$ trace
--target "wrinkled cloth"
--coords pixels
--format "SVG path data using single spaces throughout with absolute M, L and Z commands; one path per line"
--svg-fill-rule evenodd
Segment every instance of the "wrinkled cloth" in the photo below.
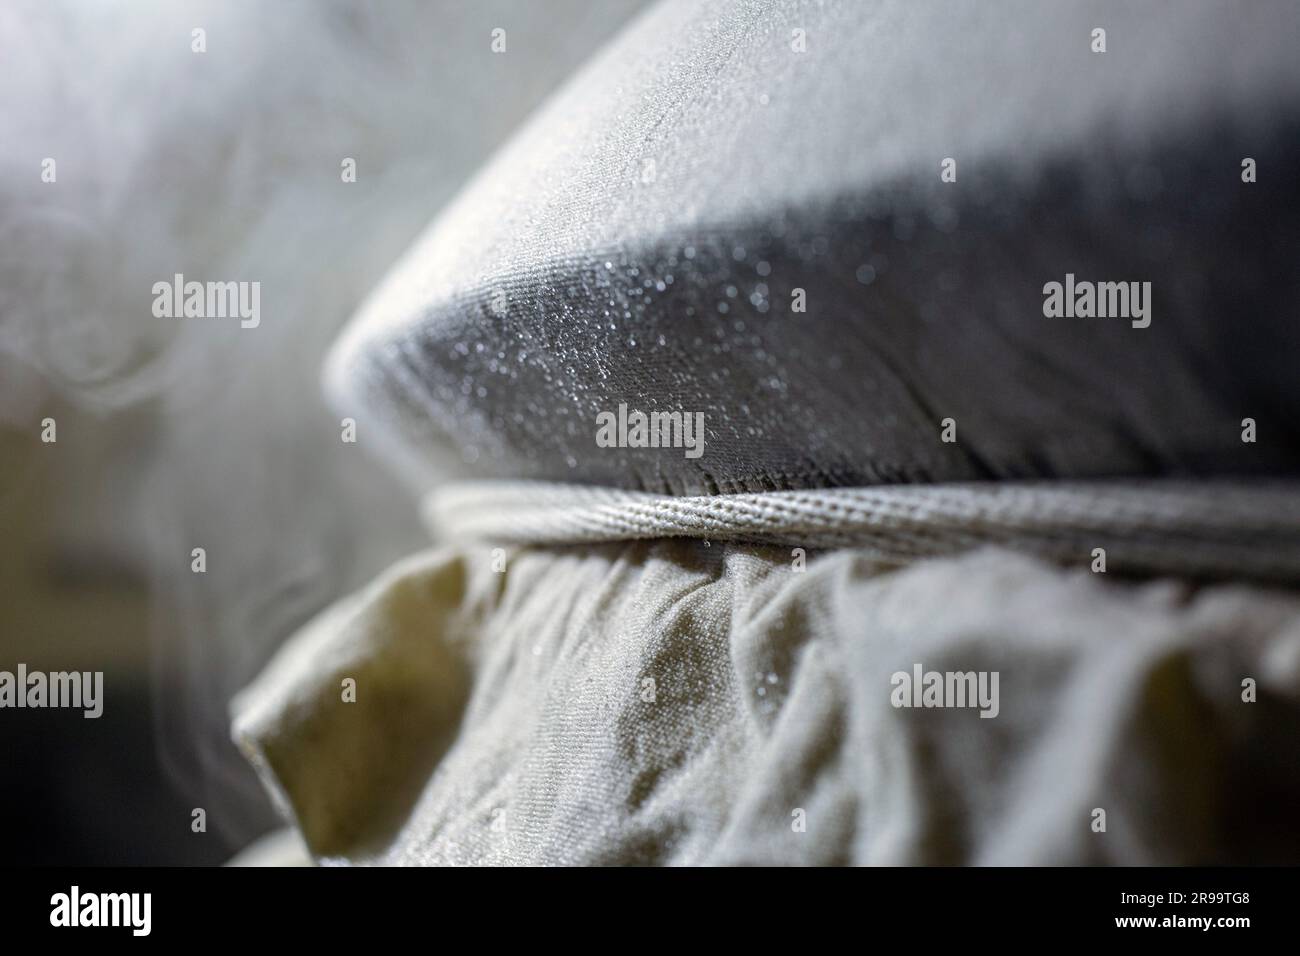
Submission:
M 235 704 L 234 735 L 314 854 L 322 862 L 417 864 L 987 864 L 1300 862 L 1300 599 L 1291 593 L 1241 585 L 1194 587 L 1169 578 L 1138 584 L 991 548 L 896 568 L 851 549 L 809 553 L 802 571 L 788 549 L 681 539 L 547 547 L 451 546 L 411 558 L 307 626 Z M 999 713 L 990 720 L 972 709 L 893 707 L 891 674 L 924 670 L 1000 673 Z M 1257 700 L 1243 701 L 1245 680 L 1255 681 Z M 355 702 L 345 702 L 347 680 L 355 681 Z
M 448 543 L 403 563 L 305 628 L 235 703 L 234 737 L 321 862 L 430 864 L 1037 863 L 1299 862 L 1300 598 L 1263 581 L 1295 582 L 1292 498 L 1188 497 L 1165 483 L 1133 509 L 1132 489 L 1023 488 L 1025 480 L 1297 474 L 1296 430 L 1298 183 L 1286 171 L 1300 152 L 1300 70 L 1293 52 L 1294 3 L 998 4 L 664 0 L 608 45 L 474 178 L 376 290 L 333 348 L 323 376 L 335 408 L 430 500 Z M 1150 281 L 1151 324 L 1045 316 L 1045 282 Z M 895 707 L 894 677 L 916 670 L 999 675 L 996 709 Z M 703 416 L 704 447 L 606 447 L 596 424 L 622 408 Z M 449 477 L 597 485 L 598 504 L 446 488 Z M 1089 548 L 1107 548 L 1113 567 L 1090 572 Z M 1243 157 L 1258 160 L 1258 181 L 1241 181 Z M 1108 30 L 1107 53 L 1089 50 L 1096 27 Z

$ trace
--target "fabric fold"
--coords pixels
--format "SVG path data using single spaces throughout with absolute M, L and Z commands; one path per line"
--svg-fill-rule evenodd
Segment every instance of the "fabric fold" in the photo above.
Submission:
M 717 541 L 660 539 L 507 549 L 488 542 L 463 544 L 408 561 L 307 628 L 236 705 L 235 734 L 318 859 L 333 862 L 406 864 L 1256 863 L 1300 860 L 1291 814 L 1300 796 L 1300 599 L 1289 593 L 1236 584 L 1197 587 L 1173 578 L 1134 583 L 990 547 L 897 567 L 853 548 L 809 552 L 804 566 L 786 548 Z M 896 680 L 915 671 L 999 675 L 996 707 L 898 705 Z M 340 680 L 357 677 L 356 703 L 340 701 Z
M 361 592 L 330 607 L 292 638 L 254 683 L 232 701 L 234 739 L 257 770 L 281 812 L 298 827 L 310 851 L 318 858 L 362 856 L 387 842 L 408 813 L 425 780 L 454 739 L 468 694 L 470 675 L 463 648 L 472 635 L 462 629 L 476 599 L 467 591 L 465 570 L 457 556 L 445 552 L 422 555 L 396 565 Z

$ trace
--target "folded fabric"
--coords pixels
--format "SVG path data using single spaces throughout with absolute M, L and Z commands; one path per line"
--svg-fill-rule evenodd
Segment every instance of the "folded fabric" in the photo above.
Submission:
M 809 553 L 805 564 L 787 548 L 688 539 L 496 549 L 487 544 L 450 547 L 411 559 L 307 626 L 236 704 L 235 737 L 322 862 L 441 864 L 824 863 L 1300 863 L 1293 808 L 1300 802 L 1300 598 L 1242 584 L 1197 588 L 1169 578 L 1139 585 L 990 548 L 895 568 L 852 549 Z M 929 696 L 931 674 L 970 689 L 962 701 Z
M 1297 398 L 1300 214 L 1300 62 L 1294 54 L 1300 8 L 1289 0 L 1058 4 L 668 0 L 641 16 L 538 114 L 413 247 L 336 345 L 326 378 L 336 406 L 427 487 L 449 476 L 547 479 L 682 494 L 1000 478 L 1300 472 Z M 633 437 L 601 448 L 600 416 L 702 415 L 703 449 L 644 447 Z
M 429 496 L 424 510 L 445 543 L 398 566 L 303 629 L 235 703 L 234 735 L 317 860 L 354 863 L 1300 863 L 1293 809 L 1300 797 L 1300 596 L 1300 523 L 1296 487 L 1300 197 L 1300 70 L 1292 47 L 1300 12 L 1293 3 L 963 4 L 664 0 L 600 53 L 465 190 L 376 291 L 333 350 L 325 380 L 339 411 Z

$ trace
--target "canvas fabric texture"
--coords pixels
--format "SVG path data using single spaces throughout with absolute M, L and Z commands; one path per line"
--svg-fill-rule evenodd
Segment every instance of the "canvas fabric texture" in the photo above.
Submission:
M 1116 476 L 1296 475 L 1300 470 L 1295 370 L 1300 364 L 1299 180 L 1282 172 L 1300 166 L 1300 7 L 1290 0 L 1148 2 L 1003 0 L 996 6 L 910 0 L 669 0 L 647 8 L 525 123 L 392 268 L 334 345 L 324 375 L 333 406 L 418 487 L 482 478 L 564 481 L 680 495 L 749 493 L 783 489 Z M 698 459 L 642 447 L 597 447 L 595 418 L 624 404 L 631 410 L 704 414 L 708 450 Z M 1135 328 L 1124 318 L 1045 316 L 1045 283 L 1149 281 L 1150 327 Z M 1091 52 L 1090 33 L 1104 23 L 1110 40 L 1106 54 Z M 1241 182 L 1243 156 L 1258 161 L 1258 181 Z M 1244 417 L 1258 422 L 1259 442 L 1241 442 Z M 939 439 L 945 418 L 956 422 L 958 441 Z M 946 157 L 956 163 L 956 181 L 940 179 Z M 794 51 L 796 28 L 805 34 L 807 52 Z
M 811 549 L 800 571 L 786 545 L 659 537 L 566 544 L 457 540 L 403 562 L 305 627 L 235 703 L 234 736 L 318 861 L 331 863 L 453 864 L 980 864 L 1300 862 L 1292 816 L 1300 791 L 1300 597 L 1276 586 L 1098 574 L 993 546 L 899 563 L 868 548 Z M 919 664 L 926 670 L 999 672 L 999 713 L 983 719 L 976 708 L 895 708 L 890 678 Z M 1247 678 L 1255 682 L 1255 702 L 1242 700 Z M 1094 831 L 1097 810 L 1105 810 L 1106 831 Z M 355 681 L 355 702 L 343 700 L 348 679 Z
M 1300 796 L 1300 529 L 1293 486 L 1255 483 L 1300 471 L 1295 422 L 1297 180 L 1281 175 L 1240 182 L 1241 157 L 1288 169 L 1300 143 L 1300 71 L 1293 51 L 1296 6 L 1277 0 L 1230 9 L 1216 3 L 1012 5 L 999 17 L 951 4 L 667 0 L 648 9 L 565 86 L 460 193 L 375 290 L 334 346 L 322 377 L 335 409 L 360 423 L 367 445 L 421 491 L 441 545 L 405 561 L 304 628 L 234 704 L 234 735 L 316 860 L 341 863 L 510 864 L 1300 862 L 1293 812 Z M 1140 276 L 1156 290 L 1149 328 L 1115 318 L 1062 322 L 1044 315 L 1043 283 Z M 914 669 L 999 674 L 998 716 L 967 708 L 893 707 L 891 679 Z M 707 451 L 598 445 L 595 422 L 622 407 L 703 415 Z M 1102 58 L 1085 41 L 1103 20 L 1113 41 Z M 943 158 L 957 158 L 958 180 L 939 179 Z M 1106 549 L 1107 573 L 1090 571 L 1095 547 Z M 1241 439 L 1248 416 L 1261 440 Z

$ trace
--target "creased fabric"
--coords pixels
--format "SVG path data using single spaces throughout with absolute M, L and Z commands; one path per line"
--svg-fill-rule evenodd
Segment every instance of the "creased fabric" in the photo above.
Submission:
M 973 863 L 1087 863 L 1300 862 L 1294 807 L 1300 804 L 1300 600 L 1293 594 L 1239 585 L 1193 587 L 1170 578 L 1137 584 L 992 548 L 892 568 L 853 548 L 811 553 L 802 571 L 787 549 L 695 539 L 493 549 L 488 544 L 446 547 L 405 562 L 306 628 L 236 704 L 235 735 L 319 860 L 427 864 Z M 999 707 L 991 719 L 970 708 L 902 708 L 891 704 L 892 674 L 925 670 L 999 672 Z M 340 687 L 355 679 L 356 702 L 344 702 Z M 1257 700 L 1243 701 L 1245 680 L 1255 681 Z

